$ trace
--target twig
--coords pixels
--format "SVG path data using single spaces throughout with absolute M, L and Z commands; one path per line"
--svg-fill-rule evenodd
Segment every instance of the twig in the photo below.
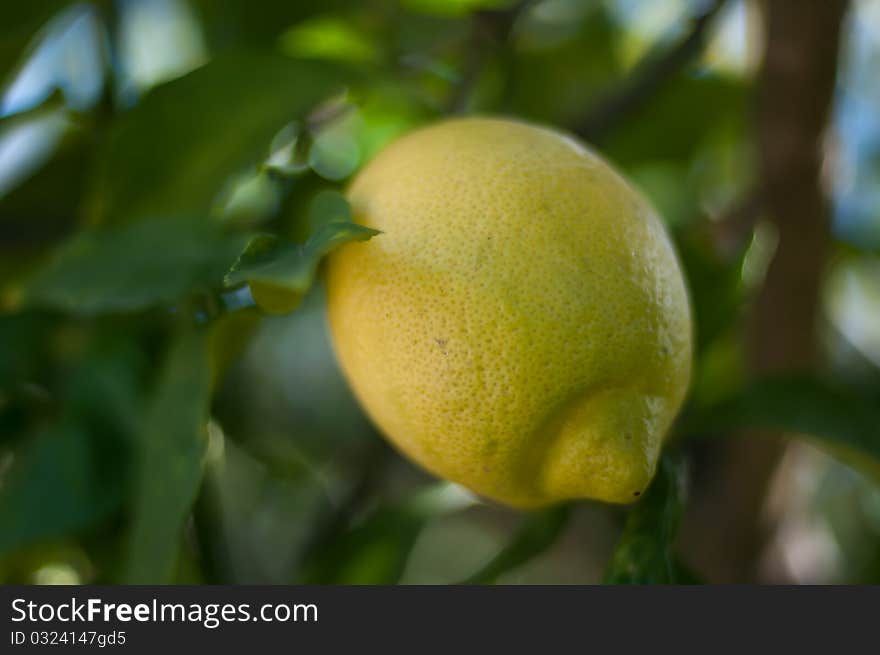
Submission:
M 473 23 L 468 45 L 467 57 L 461 77 L 454 88 L 445 113 L 460 114 L 466 110 L 475 86 L 489 59 L 501 49 L 509 41 L 512 30 L 519 15 L 529 4 L 531 0 L 522 0 L 509 8 L 501 10 L 487 10 L 475 12 L 473 16 Z
M 656 47 L 636 68 L 636 72 L 618 88 L 612 91 L 595 105 L 575 128 L 576 132 L 588 141 L 596 142 L 649 100 L 669 79 L 683 68 L 694 58 L 701 53 L 706 43 L 708 30 L 713 20 L 727 0 L 711 0 L 701 11 L 694 16 L 691 28 L 682 38 L 660 54 L 656 54 Z

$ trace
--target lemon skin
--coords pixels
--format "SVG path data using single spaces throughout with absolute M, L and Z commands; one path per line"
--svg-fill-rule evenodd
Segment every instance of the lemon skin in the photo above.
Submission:
M 686 393 L 691 368 L 692 330 L 687 293 L 677 258 L 661 221 L 645 199 L 604 160 L 571 137 L 549 129 L 505 119 L 469 118 L 443 121 L 408 134 L 391 144 L 361 171 L 347 192 L 356 222 L 383 232 L 369 242 L 346 245 L 331 255 L 327 270 L 328 320 L 338 361 L 362 405 L 387 438 L 423 468 L 501 503 L 526 509 L 577 497 L 625 504 L 639 498 L 654 474 L 662 443 Z

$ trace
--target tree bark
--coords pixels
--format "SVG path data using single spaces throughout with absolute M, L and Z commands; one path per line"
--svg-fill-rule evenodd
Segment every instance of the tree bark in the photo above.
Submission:
M 764 210 L 778 237 L 778 245 L 761 290 L 753 306 L 747 330 L 749 365 L 753 374 L 810 369 L 816 365 L 816 326 L 821 280 L 829 244 L 829 202 L 822 185 L 822 139 L 830 118 L 838 59 L 841 26 L 848 0 L 765 0 L 761 3 L 765 32 L 764 55 L 757 88 L 754 123 Z M 751 434 L 725 442 L 715 461 L 719 462 L 708 489 L 701 490 L 683 532 L 683 545 L 689 560 L 715 583 L 757 581 L 761 554 L 772 527 L 761 521 L 766 493 L 784 446 L 779 434 Z

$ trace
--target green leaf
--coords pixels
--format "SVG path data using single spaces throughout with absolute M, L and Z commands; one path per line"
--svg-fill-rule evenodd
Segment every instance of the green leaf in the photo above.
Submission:
M 315 194 L 310 203 L 308 213 L 308 223 L 311 230 L 316 230 L 323 225 L 330 223 L 350 223 L 354 221 L 349 204 L 343 193 L 334 189 L 323 189 Z
M 34 376 L 44 358 L 44 345 L 52 330 L 52 325 L 46 316 L 33 313 L 22 313 L 20 314 L 0 315 L 0 344 L 7 346 L 0 349 L 0 390 L 5 390 L 14 383 Z M 9 344 L 15 344 L 15 347 L 8 347 Z
M 381 55 L 379 40 L 359 28 L 351 21 L 340 17 L 322 16 L 295 24 L 279 37 L 281 50 L 293 56 L 320 59 L 359 62 L 378 63 Z
M 202 218 L 168 218 L 164 217 L 141 221 L 127 225 L 106 227 L 82 232 L 60 247 L 44 268 L 38 271 L 25 290 L 24 301 L 26 305 L 52 308 L 78 315 L 92 315 L 110 312 L 134 312 L 165 303 L 172 303 L 191 293 L 221 287 L 223 275 L 243 247 L 246 237 L 240 234 L 225 233 L 220 226 Z
M 672 584 L 685 582 L 680 576 L 681 569 L 672 553 L 672 546 L 684 509 L 686 493 L 686 466 L 679 456 L 666 453 L 661 460 L 656 477 L 643 499 L 630 511 L 621 536 L 604 576 L 604 584 Z
M 149 214 L 168 212 L 201 213 L 210 210 L 216 197 L 231 176 L 257 164 L 267 154 L 272 137 L 287 123 L 301 117 L 322 100 L 343 90 L 354 79 L 351 71 L 335 64 L 296 60 L 272 53 L 236 52 L 220 56 L 194 72 L 153 89 L 142 102 L 121 119 L 112 132 L 101 162 L 93 205 L 93 219 L 99 222 L 124 220 Z
M 622 35 L 618 26 L 603 3 L 582 2 L 569 4 L 565 13 L 557 16 L 540 16 L 539 12 L 523 11 L 514 33 L 516 44 L 513 54 L 512 74 L 508 82 L 511 108 L 514 114 L 550 124 L 574 125 L 593 103 L 615 83 L 622 72 L 618 49 Z
M 402 504 L 390 507 L 381 507 L 307 563 L 304 583 L 309 584 L 396 584 L 404 572 L 409 555 L 421 531 L 428 521 L 434 518 L 457 511 L 472 504 L 475 499 L 447 482 L 431 486 Z
M 502 575 L 519 567 L 540 555 L 553 545 L 562 533 L 570 518 L 572 507 L 566 503 L 549 509 L 531 514 L 509 544 L 506 546 L 481 569 L 467 579 L 461 584 L 495 584 Z
M 880 397 L 850 385 L 803 375 L 770 377 L 753 381 L 731 397 L 710 406 L 693 409 L 682 421 L 681 431 L 688 436 L 710 436 L 745 429 L 781 431 L 813 436 L 827 447 L 852 453 L 861 458 L 870 458 L 880 471 Z
M 337 247 L 355 241 L 365 241 L 380 233 L 376 230 L 358 225 L 352 222 L 335 221 L 319 225 L 305 243 L 301 245 L 288 242 L 271 235 L 263 234 L 253 238 L 225 277 L 225 284 L 230 287 L 247 283 L 255 300 L 261 309 L 270 313 L 286 313 L 294 310 L 313 283 L 318 265 L 323 257 Z
M 39 428 L 14 451 L 10 468 L 0 479 L 0 552 L 7 552 L 41 541 L 80 532 L 108 518 L 122 506 L 128 477 L 132 434 L 139 414 L 138 377 L 143 363 L 138 352 L 131 351 L 131 343 L 108 337 L 73 370 L 60 396 L 63 413 L 55 420 Z
M 60 536 L 81 530 L 103 519 L 119 506 L 121 480 L 110 472 L 99 467 L 99 457 L 87 429 L 75 421 L 69 420 L 46 429 L 36 436 L 13 460 L 14 467 L 4 485 L 0 500 L 0 552 L 7 552 L 37 541 Z
M 318 14 L 332 15 L 338 11 L 350 8 L 352 4 L 349 0 L 323 0 L 319 2 L 310 2 L 279 0 L 259 3 L 259 11 L 255 11 L 253 5 L 242 0 L 193 0 L 189 4 L 193 6 L 207 35 L 212 50 L 228 49 L 231 43 L 242 42 L 260 44 L 270 43 L 289 27 Z
M 514 4 L 514 0 L 402 0 L 401 4 L 408 10 L 442 17 L 455 16 L 465 16 L 481 10 L 489 10 L 506 8 Z
M 626 122 L 625 129 L 615 129 L 607 140 L 605 151 L 612 160 L 625 168 L 644 161 L 686 161 L 706 150 L 706 145 L 731 134 L 740 135 L 745 130 L 749 92 L 748 85 L 736 77 L 713 74 L 696 75 L 687 70 L 670 79 L 657 94 L 635 112 Z
M 179 335 L 170 348 L 138 439 L 133 506 L 133 524 L 131 528 L 125 579 L 128 584 L 161 584 L 170 582 L 174 571 L 183 524 L 195 500 L 202 477 L 202 464 L 206 446 L 206 428 L 209 406 L 210 371 L 206 333 L 186 331 Z

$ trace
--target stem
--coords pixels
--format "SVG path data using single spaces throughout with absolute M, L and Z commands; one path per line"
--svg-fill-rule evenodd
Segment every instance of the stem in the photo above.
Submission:
M 587 141 L 597 142 L 622 123 L 632 114 L 647 103 L 669 80 L 702 52 L 706 44 L 709 27 L 724 5 L 726 0 L 713 0 L 692 19 L 691 29 L 679 40 L 663 52 L 657 53 L 658 48 L 652 48 L 650 54 L 638 64 L 634 73 L 618 88 L 610 92 L 591 109 L 574 130 Z

